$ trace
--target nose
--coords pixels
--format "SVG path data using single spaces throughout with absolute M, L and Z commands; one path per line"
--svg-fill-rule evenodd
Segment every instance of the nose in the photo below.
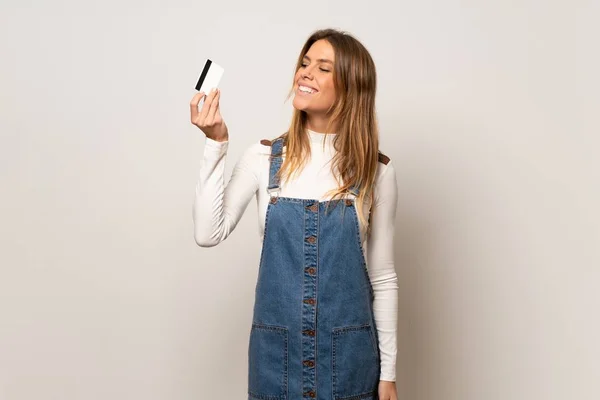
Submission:
M 305 78 L 313 80 L 312 79 L 312 74 L 309 73 L 309 68 L 307 67 L 302 73 L 302 77 Z

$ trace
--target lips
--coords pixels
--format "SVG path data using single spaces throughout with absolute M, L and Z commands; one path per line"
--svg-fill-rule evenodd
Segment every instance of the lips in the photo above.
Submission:
M 317 89 L 307 84 L 302 83 L 298 83 L 298 89 L 299 91 L 301 86 L 302 87 L 308 88 L 314 91 L 314 93 L 317 93 L 318 91 Z

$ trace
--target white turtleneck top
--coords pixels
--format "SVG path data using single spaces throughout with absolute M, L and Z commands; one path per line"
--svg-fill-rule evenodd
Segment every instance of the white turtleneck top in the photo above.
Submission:
M 263 240 L 266 212 L 270 197 L 266 190 L 269 178 L 269 158 L 271 147 L 257 142 L 248 147 L 235 165 L 229 181 L 225 184 L 224 172 L 229 141 L 219 142 L 206 138 L 196 189 L 193 210 L 194 234 L 197 244 L 203 247 L 215 246 L 229 236 L 239 221 L 253 196 L 257 198 L 258 231 L 261 245 Z M 367 227 L 360 222 L 360 234 L 370 279 L 374 292 L 374 317 L 377 329 L 381 359 L 381 369 L 380 380 L 395 381 L 396 377 L 398 287 L 397 276 L 394 266 L 394 234 L 397 197 L 397 185 L 394 167 L 391 159 L 387 164 L 379 163 L 373 197 L 370 234 L 366 235 Z M 326 192 L 337 187 L 337 182 L 331 171 L 331 160 L 334 154 L 333 142 L 334 134 L 325 134 L 308 130 L 311 146 L 311 156 L 305 167 L 295 179 L 288 182 L 282 180 L 279 195 L 286 197 L 326 200 Z M 368 217 L 370 203 L 363 205 L 364 216 Z

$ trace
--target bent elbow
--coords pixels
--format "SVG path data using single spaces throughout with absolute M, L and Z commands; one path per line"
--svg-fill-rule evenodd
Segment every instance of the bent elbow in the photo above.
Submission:
M 217 243 L 210 241 L 196 240 L 196 244 L 200 247 L 207 248 L 213 247 L 217 245 Z
M 200 247 L 206 248 L 213 247 L 220 243 L 220 241 L 209 236 L 201 235 L 200 235 L 196 233 L 194 237 L 196 244 Z

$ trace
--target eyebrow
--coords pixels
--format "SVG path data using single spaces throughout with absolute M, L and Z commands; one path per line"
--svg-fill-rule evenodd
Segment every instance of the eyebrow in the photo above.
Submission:
M 318 62 L 322 62 L 329 63 L 333 65 L 333 62 L 331 60 L 325 59 L 317 59 Z M 310 61 L 311 61 L 310 56 L 309 58 L 306 54 L 303 58 L 309 59 L 307 60 Z

